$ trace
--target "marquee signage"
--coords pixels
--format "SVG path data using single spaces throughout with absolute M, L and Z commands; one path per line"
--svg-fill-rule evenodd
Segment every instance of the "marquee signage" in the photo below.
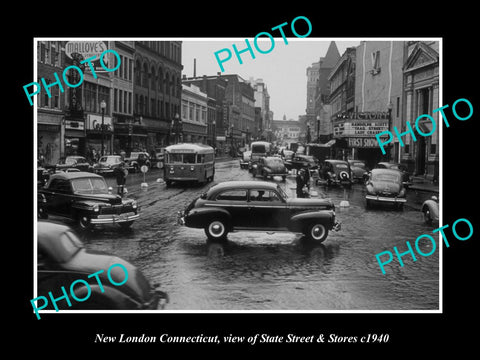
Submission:
M 334 124 L 333 129 L 334 136 L 341 137 L 349 136 L 366 137 L 371 137 L 381 132 L 388 131 L 389 129 L 389 122 L 384 120 L 379 121 L 369 120 L 360 120 L 356 119 L 356 120 Z
M 348 146 L 351 148 L 371 148 L 378 147 L 378 143 L 375 137 L 352 137 L 348 138 Z
M 333 120 L 340 120 L 344 119 L 355 120 L 374 120 L 383 119 L 388 120 L 390 115 L 388 111 L 386 112 L 377 111 L 373 111 L 371 112 L 351 112 L 338 114 L 333 116 Z

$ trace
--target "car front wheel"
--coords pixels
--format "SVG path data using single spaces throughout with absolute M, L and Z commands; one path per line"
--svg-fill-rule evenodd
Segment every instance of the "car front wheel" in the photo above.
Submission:
M 215 240 L 219 241 L 221 240 L 225 240 L 228 232 L 225 222 L 221 220 L 215 219 L 210 222 L 205 228 L 205 232 L 209 240 Z
M 305 234 L 309 240 L 311 240 L 320 243 L 324 241 L 327 238 L 328 234 L 328 230 L 324 224 L 320 223 L 315 223 L 308 225 Z

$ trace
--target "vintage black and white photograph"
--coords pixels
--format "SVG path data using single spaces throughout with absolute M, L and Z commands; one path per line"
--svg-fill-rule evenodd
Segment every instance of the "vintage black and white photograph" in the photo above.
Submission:
M 250 38 L 34 38 L 35 80 L 24 86 L 25 105 L 35 108 L 35 223 L 34 296 L 31 300 L 33 317 L 62 316 L 62 312 L 339 312 L 441 312 L 442 244 L 441 236 L 442 131 L 442 38 L 309 38 L 307 21 L 299 16 L 294 27 L 283 27 L 285 37 L 270 29 Z M 455 104 L 459 118 L 468 116 L 467 102 Z M 458 223 L 458 237 L 468 236 L 468 224 Z

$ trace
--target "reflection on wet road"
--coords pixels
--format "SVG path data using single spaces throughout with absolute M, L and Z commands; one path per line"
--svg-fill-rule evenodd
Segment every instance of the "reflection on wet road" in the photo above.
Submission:
M 413 242 L 420 234 L 431 233 L 432 228 L 425 225 L 420 212 L 412 210 L 407 206 L 402 212 L 388 208 L 365 209 L 364 190 L 362 185 L 356 184 L 349 190 L 338 188 L 315 188 L 319 196 L 332 198 L 336 206 L 336 216 L 342 223 L 342 231 L 332 232 L 323 244 L 315 245 L 308 242 L 300 234 L 251 232 L 230 233 L 226 244 L 208 243 L 203 230 L 181 227 L 176 224 L 176 213 L 212 185 L 174 186 L 168 189 L 151 174 L 148 190 L 137 190 L 133 181 L 130 186 L 130 196 L 136 197 L 142 209 L 141 217 L 128 232 L 121 232 L 115 227 L 106 227 L 86 235 L 84 239 L 88 248 L 113 253 L 137 265 L 153 283 L 157 283 L 171 296 L 167 310 L 428 310 L 439 309 L 439 251 L 428 257 L 418 257 L 415 263 L 409 255 L 403 257 L 404 267 L 394 264 L 386 266 L 386 275 L 382 274 L 375 257 L 377 253 L 397 247 L 406 250 L 405 241 Z M 240 169 L 236 160 L 216 164 L 216 182 L 253 178 L 248 171 Z M 277 180 L 291 196 L 295 196 L 295 178 L 291 176 L 283 183 Z M 347 198 L 351 206 L 340 209 L 339 202 Z M 428 253 L 432 244 L 425 244 L 424 253 Z

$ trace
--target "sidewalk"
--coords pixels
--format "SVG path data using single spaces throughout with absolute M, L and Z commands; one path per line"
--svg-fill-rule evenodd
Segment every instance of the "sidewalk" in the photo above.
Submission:
M 409 187 L 409 189 L 417 191 L 439 193 L 439 188 L 438 183 L 434 183 L 431 181 L 422 177 L 417 176 L 413 176 L 412 179 L 412 183 Z
M 407 203 L 406 205 L 416 210 L 421 210 L 422 205 L 425 200 L 431 199 L 432 196 L 439 196 L 439 188 L 438 183 L 434 183 L 431 181 L 422 177 L 414 176 L 412 179 L 412 184 L 408 187 L 407 194 Z

